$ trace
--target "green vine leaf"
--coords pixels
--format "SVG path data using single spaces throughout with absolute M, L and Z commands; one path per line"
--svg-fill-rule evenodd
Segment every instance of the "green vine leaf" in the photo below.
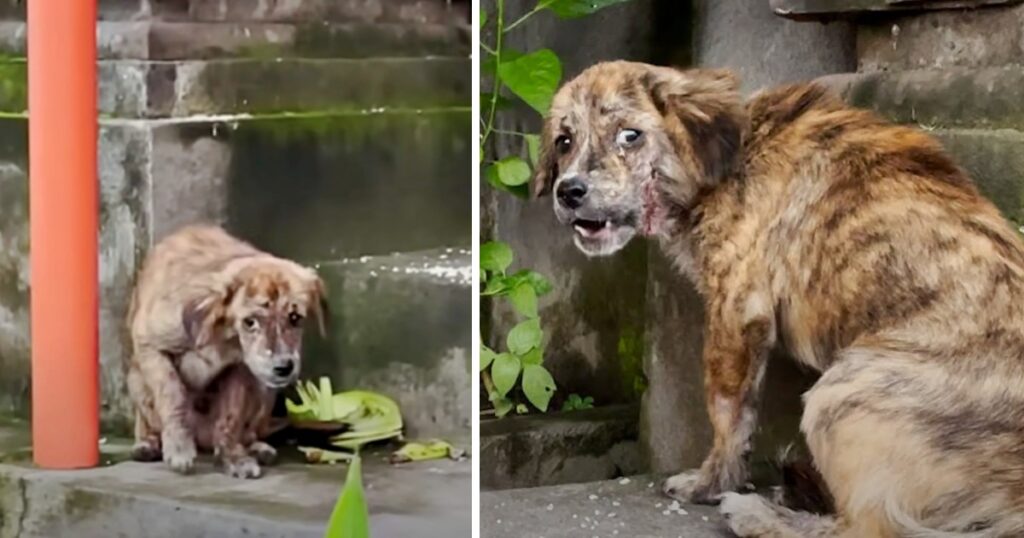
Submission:
M 522 368 L 520 360 L 517 356 L 507 353 L 503 353 L 495 356 L 491 369 L 491 376 L 498 394 L 502 398 L 506 397 L 510 390 L 514 387 Z
M 543 360 L 543 351 L 540 347 L 536 347 L 520 357 L 521 362 L 524 366 L 529 365 L 538 365 L 542 364 Z
M 503 56 L 501 63 L 497 67 L 497 73 L 501 80 L 512 92 L 542 115 L 547 113 L 562 76 L 562 68 L 561 63 L 557 55 L 549 49 L 542 49 L 513 59 L 509 59 Z
M 551 375 L 543 366 L 531 364 L 526 366 L 523 370 L 522 390 L 525 395 L 530 402 L 541 411 L 547 411 L 548 406 L 553 395 L 556 389 L 556 385 Z
M 536 318 L 532 318 L 520 323 L 511 329 L 506 338 L 509 351 L 517 355 L 522 355 L 534 348 L 539 347 L 543 338 L 543 332 L 540 327 L 540 321 Z
M 569 19 L 582 17 L 596 12 L 610 6 L 628 1 L 629 0 L 541 0 L 538 5 L 539 8 L 546 8 L 557 14 L 561 18 Z
M 486 345 L 481 344 L 480 349 L 480 370 L 482 371 L 486 370 L 488 366 L 490 366 L 494 359 L 496 358 L 497 354 Z
M 522 185 L 528 182 L 531 176 L 531 171 L 529 166 L 523 159 L 513 156 L 501 160 L 494 163 L 497 173 L 499 181 L 504 185 L 511 187 Z
M 480 267 L 485 270 L 492 271 L 503 274 L 506 269 L 513 262 L 513 254 L 511 248 L 505 243 L 495 241 L 491 241 L 480 246 Z
M 532 285 L 528 282 L 524 281 L 513 288 L 509 294 L 509 299 L 513 306 L 520 315 L 529 318 L 534 318 L 538 316 L 537 294 Z

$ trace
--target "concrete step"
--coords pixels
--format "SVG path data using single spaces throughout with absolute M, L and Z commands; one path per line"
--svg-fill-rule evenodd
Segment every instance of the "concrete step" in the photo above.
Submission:
M 203 458 L 192 476 L 182 476 L 167 470 L 162 463 L 123 462 L 126 443 L 115 440 L 103 446 L 105 467 L 76 471 L 54 471 L 34 469 L 27 461 L 27 434 L 7 425 L 0 429 L 5 464 L 0 465 L 0 538 L 51 538 L 61 536 L 96 538 L 127 536 L 134 538 L 236 538 L 321 538 L 330 514 L 345 479 L 345 466 L 318 466 L 286 462 L 266 468 L 266 474 L 258 480 L 231 479 L 215 469 L 208 459 Z M 471 523 L 471 463 L 442 460 L 395 466 L 383 462 L 384 452 L 371 450 L 364 456 L 363 481 L 370 513 L 370 529 L 375 538 L 418 536 L 444 538 L 469 535 Z
M 260 0 L 98 0 L 99 20 L 141 20 L 150 19 L 178 21 L 265 21 L 317 23 L 325 20 L 338 21 L 446 23 L 469 21 L 469 2 L 465 0 L 334 0 L 311 0 L 285 2 Z M 25 0 L 0 0 L 0 18 L 21 20 L 25 18 Z
M 930 127 L 1017 128 L 1024 127 L 1024 65 L 977 68 L 950 68 L 832 75 L 818 79 L 840 91 L 851 104 L 874 110 L 897 122 L 918 124 Z
M 143 20 L 139 21 L 102 21 L 98 23 L 98 54 L 101 59 L 194 60 L 230 57 L 241 58 L 342 58 L 439 56 L 468 57 L 471 43 L 471 34 L 468 27 L 449 24 L 408 22 L 336 22 L 326 21 L 315 23 L 265 22 L 204 22 Z M 0 53 L 7 56 L 24 57 L 26 53 L 26 25 L 24 21 L 0 20 Z
M 927 0 L 923 1 L 911 0 L 771 0 L 770 5 L 776 14 L 800 20 L 813 19 L 831 19 L 856 15 L 866 15 L 891 12 L 916 12 L 932 10 L 961 10 L 983 7 L 1008 5 L 1017 3 L 1021 0 Z
M 447 248 L 421 252 L 320 262 L 317 269 L 327 285 L 330 299 L 331 321 L 326 340 L 312 337 L 307 340 L 305 372 L 310 377 L 329 374 L 337 385 L 378 390 L 394 398 L 402 408 L 408 431 L 413 436 L 446 435 L 450 432 L 469 432 L 471 418 L 471 355 L 472 329 L 469 324 L 473 297 L 471 292 L 472 254 L 464 248 Z
M 481 487 L 488 489 L 507 489 L 603 480 L 636 474 L 645 470 L 638 439 L 638 425 L 639 409 L 637 405 L 617 405 L 570 412 L 561 412 L 508 417 L 482 421 L 480 428 L 480 459 L 489 463 L 481 468 Z
M 884 70 L 935 69 L 954 67 L 989 67 L 1024 64 L 1024 57 L 1021 53 L 1021 43 L 1024 38 L 1024 5 L 1014 0 L 1016 5 L 994 9 L 974 9 L 913 13 L 903 16 L 893 16 L 861 19 L 857 26 L 857 44 L 858 70 L 863 72 Z M 914 2 L 918 7 L 927 2 Z
M 668 509 L 672 501 L 661 495 L 659 489 L 660 479 L 647 476 L 637 476 L 625 479 L 589 483 L 497 491 L 482 491 L 480 495 L 481 535 L 490 538 L 591 538 L 595 537 L 666 538 L 726 538 L 732 536 L 723 525 L 714 507 L 684 505 L 680 507 L 685 513 Z
M 447 107 L 470 107 L 471 73 L 469 58 L 433 58 L 313 59 L 264 59 L 161 62 L 127 60 L 101 61 L 99 65 L 99 112 L 106 117 L 142 118 L 183 117 L 208 114 L 251 114 L 356 111 L 389 108 L 413 109 Z M 27 63 L 22 60 L 0 61 L 0 112 L 21 113 L 27 109 Z

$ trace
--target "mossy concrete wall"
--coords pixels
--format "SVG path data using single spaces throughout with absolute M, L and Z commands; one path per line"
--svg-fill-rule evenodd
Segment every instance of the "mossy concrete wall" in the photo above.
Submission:
M 405 271 L 412 262 L 397 253 L 467 248 L 470 241 L 470 109 L 467 4 L 440 1 L 292 1 L 267 10 L 249 2 L 102 0 L 100 28 L 100 231 L 102 419 L 108 429 L 127 430 L 130 405 L 124 394 L 122 367 L 128 348 L 123 319 L 135 273 L 151 244 L 182 225 L 197 222 L 215 222 L 271 252 L 323 267 L 372 254 Z M 312 344 L 307 373 L 339 374 L 338 387 L 368 386 L 405 398 L 411 431 L 426 434 L 468 428 L 469 283 L 456 279 L 446 289 L 452 298 L 430 294 L 439 284 L 417 273 L 402 282 L 376 282 L 377 302 L 325 272 L 337 316 L 329 332 L 335 344 L 376 330 L 382 345 L 371 350 Z M 29 378 L 28 357 L 27 189 L 25 91 L 23 3 L 0 1 L 0 50 L 10 55 L 0 66 L 0 264 L 0 411 L 27 412 Z M 390 332 L 389 304 L 417 303 L 423 324 L 403 323 L 404 333 Z M 445 346 L 425 346 L 419 356 L 395 352 L 384 344 L 442 340 Z M 458 257 L 455 273 L 464 274 L 470 261 Z M 453 318 L 462 317 L 461 331 L 454 331 Z M 447 265 L 431 258 L 431 271 Z M 365 37 L 362 48 L 353 36 Z

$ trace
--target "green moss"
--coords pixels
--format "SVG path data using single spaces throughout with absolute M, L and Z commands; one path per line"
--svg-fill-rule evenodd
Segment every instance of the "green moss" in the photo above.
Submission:
M 23 113 L 27 108 L 27 63 L 23 61 L 0 60 L 0 110 L 12 113 Z
M 620 369 L 624 386 L 623 390 L 637 399 L 642 396 L 647 384 L 643 371 L 643 360 L 645 347 L 642 329 L 626 326 L 621 328 L 617 348 Z

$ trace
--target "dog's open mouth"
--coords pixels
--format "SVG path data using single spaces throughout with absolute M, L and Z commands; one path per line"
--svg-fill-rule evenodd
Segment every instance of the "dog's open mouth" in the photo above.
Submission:
M 583 237 L 590 238 L 596 238 L 604 234 L 609 234 L 612 226 L 609 220 L 601 220 L 575 219 L 572 224 L 575 231 Z

